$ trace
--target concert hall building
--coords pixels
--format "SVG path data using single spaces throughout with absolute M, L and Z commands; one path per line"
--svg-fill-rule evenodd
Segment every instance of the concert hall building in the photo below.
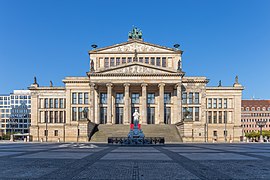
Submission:
M 103 48 L 92 45 L 93 49 L 88 52 L 90 58 L 89 62 L 90 66 L 89 71 L 84 77 L 66 77 L 63 81 L 64 87 L 42 87 L 36 81 L 30 86 L 32 101 L 32 120 L 30 131 L 33 141 L 64 142 L 105 142 L 109 136 L 118 136 L 127 137 L 129 126 L 133 121 L 133 114 L 136 108 L 140 115 L 140 125 L 146 136 L 164 136 L 166 142 L 239 142 L 242 135 L 241 120 L 241 102 L 243 86 L 239 84 L 237 76 L 232 86 L 222 86 L 210 87 L 206 84 L 210 81 L 205 77 L 186 77 L 182 67 L 182 51 L 177 44 L 172 48 L 162 46 L 146 42 L 142 39 L 142 32 L 136 27 L 128 34 L 128 41 Z M 98 124 L 98 131 L 90 138 L 92 123 Z

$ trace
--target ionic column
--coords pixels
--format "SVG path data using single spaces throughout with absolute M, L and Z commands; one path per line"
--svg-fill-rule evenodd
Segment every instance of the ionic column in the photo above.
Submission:
M 91 122 L 95 122 L 95 85 L 94 83 L 90 83 L 90 94 L 89 101 L 90 99 L 89 103 L 90 107 L 89 105 L 90 109 L 88 110 L 90 111 L 90 115 L 89 119 Z
M 106 83 L 107 89 L 107 124 L 112 124 L 112 85 L 113 87 L 112 83 L 108 83 L 107 85 Z
M 163 83 L 161 83 L 158 85 L 159 89 L 159 124 L 164 124 L 164 90 L 165 84 Z
M 141 114 L 142 124 L 147 124 L 147 84 L 141 84 L 142 90 L 142 97 L 141 108 L 142 106 L 141 110 Z
M 130 100 L 129 94 L 129 90 L 130 84 L 126 83 L 124 85 L 125 89 L 124 102 L 124 124 L 129 124 L 129 122 L 131 122 L 130 116 L 131 110 L 130 112 L 130 107 L 129 98 Z
M 182 94 L 181 87 L 181 83 L 179 83 L 176 85 L 177 97 L 176 105 L 177 107 L 177 122 L 173 122 L 176 123 L 182 121 L 182 100 L 181 102 Z

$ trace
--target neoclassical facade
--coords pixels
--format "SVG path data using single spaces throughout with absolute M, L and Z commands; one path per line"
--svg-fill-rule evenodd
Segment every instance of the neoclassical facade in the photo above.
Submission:
M 216 87 L 206 87 L 209 80 L 205 77 L 186 77 L 185 73 L 182 69 L 182 57 L 183 51 L 179 50 L 179 45 L 175 45 L 173 49 L 145 42 L 142 38 L 142 32 L 135 27 L 129 34 L 129 38 L 127 42 L 122 43 L 102 48 L 97 48 L 93 45 L 93 49 L 89 51 L 90 61 L 90 69 L 86 76 L 80 77 L 67 77 L 63 80 L 65 87 L 40 87 L 36 81 L 30 87 L 32 98 L 32 124 L 30 130 L 33 141 L 38 141 L 85 142 L 89 141 L 89 134 L 91 130 L 89 122 L 91 122 L 105 126 L 118 127 L 121 125 L 128 125 L 133 122 L 133 112 L 137 109 L 140 114 L 140 121 L 142 127 L 150 125 L 154 127 L 173 125 L 177 128 L 182 141 L 187 142 L 209 142 L 240 141 L 240 137 L 242 133 L 241 124 L 241 100 L 243 87 L 238 82 L 238 77 L 233 86 L 227 87 L 220 86 Z

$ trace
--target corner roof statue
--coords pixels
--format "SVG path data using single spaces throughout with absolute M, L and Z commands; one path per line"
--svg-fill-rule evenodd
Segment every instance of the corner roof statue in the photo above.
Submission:
M 132 32 L 131 30 L 128 34 L 129 39 L 138 39 L 142 40 L 142 32 L 139 28 L 135 27 L 133 27 Z

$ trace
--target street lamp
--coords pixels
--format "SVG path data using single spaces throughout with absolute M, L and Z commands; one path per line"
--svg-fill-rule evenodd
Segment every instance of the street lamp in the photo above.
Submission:
M 257 123 L 256 124 L 259 128 L 260 126 L 260 138 L 259 142 L 263 142 L 262 130 L 262 126 L 263 128 L 266 124 L 266 121 L 264 120 L 259 120 L 255 122 Z

